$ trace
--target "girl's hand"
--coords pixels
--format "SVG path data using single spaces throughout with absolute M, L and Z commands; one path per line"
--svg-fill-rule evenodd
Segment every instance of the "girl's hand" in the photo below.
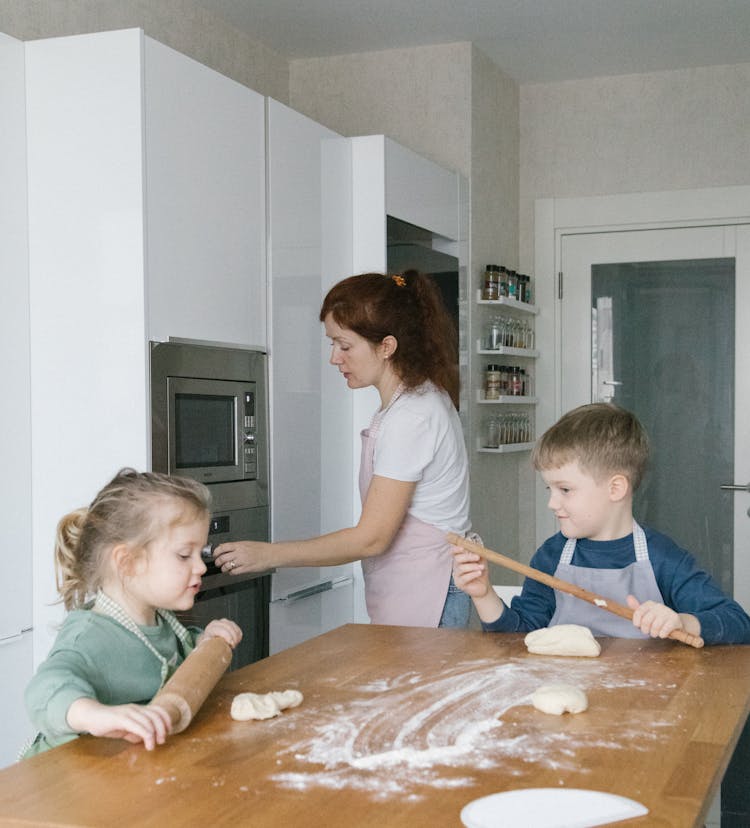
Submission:
M 241 628 L 234 622 L 227 618 L 213 620 L 207 625 L 201 638 L 206 637 L 221 637 L 228 643 L 230 647 L 235 648 L 241 640 L 243 636 Z
M 484 598 L 492 588 L 490 584 L 487 561 L 478 555 L 459 546 L 452 546 L 453 558 L 453 578 L 456 586 L 473 598 Z
M 632 595 L 628 595 L 626 600 L 629 607 L 634 610 L 632 622 L 643 633 L 655 638 L 666 638 L 673 630 L 680 630 L 685 629 L 681 615 L 665 605 L 652 601 L 641 603 Z
M 68 710 L 67 718 L 70 728 L 79 733 L 88 733 L 97 737 L 120 738 L 132 743 L 142 742 L 147 750 L 153 750 L 157 744 L 164 744 L 171 727 L 170 719 L 165 710 L 157 705 L 149 706 L 131 704 L 112 706 L 104 705 L 91 698 L 80 698 L 73 702 Z

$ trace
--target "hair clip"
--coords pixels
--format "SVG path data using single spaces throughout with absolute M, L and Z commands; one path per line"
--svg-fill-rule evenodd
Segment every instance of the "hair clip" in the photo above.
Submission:
M 392 280 L 396 283 L 397 286 L 402 287 L 406 287 L 406 280 L 402 275 L 396 274 L 391 276 Z

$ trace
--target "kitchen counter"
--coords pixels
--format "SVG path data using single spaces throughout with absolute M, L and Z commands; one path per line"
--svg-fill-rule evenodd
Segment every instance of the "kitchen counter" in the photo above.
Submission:
M 577 788 L 615 793 L 643 803 L 651 813 L 626 822 L 635 826 L 701 826 L 750 709 L 750 647 L 716 647 L 697 650 L 672 641 L 603 639 L 599 658 L 563 658 L 527 654 L 522 635 L 362 625 L 347 625 L 225 676 L 187 730 L 151 752 L 122 741 L 86 737 L 0 771 L 0 825 L 129 825 L 376 826 L 459 826 L 462 806 L 487 794 L 525 788 Z M 301 705 L 267 721 L 234 722 L 228 714 L 234 694 L 297 688 L 305 695 Z M 584 688 L 590 708 L 582 714 L 546 715 L 532 708 L 529 697 L 540 685 L 562 681 Z

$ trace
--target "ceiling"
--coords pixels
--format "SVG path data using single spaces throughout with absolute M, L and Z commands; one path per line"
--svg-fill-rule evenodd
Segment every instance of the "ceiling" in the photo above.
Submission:
M 463 41 L 473 41 L 502 71 L 520 83 L 548 81 L 750 62 L 750 0 L 462 0 L 246 0 L 200 0 L 204 6 L 289 59 L 319 57 Z

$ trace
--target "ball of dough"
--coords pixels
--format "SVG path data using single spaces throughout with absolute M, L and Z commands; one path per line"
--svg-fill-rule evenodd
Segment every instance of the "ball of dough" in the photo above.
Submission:
M 282 709 L 299 706 L 303 699 L 302 693 L 296 690 L 287 690 L 285 691 L 273 691 L 265 694 L 245 693 L 238 694 L 233 698 L 230 714 L 232 718 L 238 721 L 257 720 L 272 718 L 279 715 Z
M 539 711 L 550 714 L 560 715 L 565 712 L 578 713 L 585 711 L 588 707 L 588 700 L 584 691 L 576 686 L 565 684 L 553 684 L 541 687 L 534 692 L 531 699 L 534 707 Z
M 535 630 L 527 634 L 524 640 L 529 653 L 565 656 L 579 656 L 596 657 L 601 653 L 601 646 L 588 627 L 572 624 L 564 624 Z

